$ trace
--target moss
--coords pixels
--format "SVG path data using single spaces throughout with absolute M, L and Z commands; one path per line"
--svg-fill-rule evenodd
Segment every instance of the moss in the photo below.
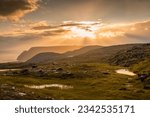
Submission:
M 4 83 L 8 85 L 8 87 L 2 88 L 0 89 L 4 92 L 1 92 L 0 99 L 60 99 L 112 99 L 150 99 L 150 91 L 148 90 L 143 89 L 143 86 L 140 81 L 139 81 L 135 79 L 137 78 L 119 74 L 115 74 L 115 70 L 121 68 L 116 66 L 111 66 L 107 64 L 92 63 L 88 63 L 86 64 L 76 64 L 73 66 L 69 67 L 61 66 L 66 70 L 74 73 L 75 77 L 76 78 L 69 78 L 65 79 L 53 77 L 40 77 L 29 75 L 31 76 L 0 76 L 0 85 L 1 87 Z M 71 89 L 64 89 L 64 90 L 57 88 L 34 89 L 32 89 L 24 87 L 24 85 L 42 85 L 45 84 L 59 84 L 70 85 L 74 87 Z M 22 97 L 5 94 L 6 91 L 10 92 L 11 90 L 11 94 L 15 94 L 17 92 L 23 92 L 27 94 L 27 95 Z M 120 90 L 120 88 L 125 88 L 129 78 L 133 80 L 130 82 L 133 86 L 133 88 L 128 88 L 125 92 L 124 90 Z M 83 67 L 83 66 L 86 67 L 86 71 L 87 71 L 89 75 L 83 75 L 85 70 L 79 69 Z M 109 72 L 109 74 L 103 74 L 103 72 Z M 12 90 L 12 87 L 15 87 L 15 90 Z M 138 91 L 143 90 L 142 93 Z
M 148 60 L 144 60 L 146 61 L 143 61 L 139 63 L 132 66 L 131 68 L 134 72 L 143 73 L 150 73 L 150 61 Z

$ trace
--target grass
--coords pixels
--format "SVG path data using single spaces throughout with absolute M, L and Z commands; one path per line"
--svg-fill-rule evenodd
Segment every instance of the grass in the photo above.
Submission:
M 139 63 L 132 66 L 132 70 L 135 71 L 137 71 L 139 73 L 150 73 L 150 61 L 148 60 L 144 60 L 146 61 L 143 61 Z
M 67 66 L 62 66 L 62 68 L 71 72 L 74 73 L 75 77 L 73 78 L 62 79 L 49 76 L 50 77 L 36 77 L 31 75 L 29 76 L 0 76 L 0 85 L 7 84 L 11 87 L 5 87 L 4 91 L 11 91 L 15 93 L 17 91 L 26 93 L 27 95 L 22 97 L 18 96 L 13 96 L 7 97 L 9 96 L 5 93 L 1 93 L 0 98 L 3 99 L 47 99 L 47 97 L 52 97 L 50 98 L 58 100 L 63 99 L 76 99 L 74 100 L 81 99 L 91 99 L 89 100 L 96 99 L 112 99 L 116 100 L 129 99 L 150 99 L 150 90 L 144 90 L 142 85 L 140 81 L 136 80 L 136 77 L 127 76 L 127 75 L 116 74 L 114 70 L 119 69 L 122 67 L 112 66 L 111 66 L 107 64 L 91 63 L 92 64 L 88 63 L 86 64 L 78 64 L 71 66 L 65 67 Z M 71 89 L 47 88 L 43 89 L 32 89 L 24 87 L 24 85 L 41 85 L 44 84 L 59 84 L 70 85 L 74 87 Z M 129 88 L 126 88 L 126 84 L 127 84 L 129 83 L 133 86 Z M 12 86 L 16 87 L 16 89 L 12 91 Z M 86 75 L 82 72 L 87 71 L 87 75 Z M 107 74 L 103 73 L 105 72 L 109 73 Z

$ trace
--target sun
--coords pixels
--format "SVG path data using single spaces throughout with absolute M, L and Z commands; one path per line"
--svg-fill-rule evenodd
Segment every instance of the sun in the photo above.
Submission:
M 68 36 L 67 34 L 66 37 L 71 38 L 77 38 L 75 37 L 81 38 L 96 39 L 97 37 L 97 35 L 98 29 L 99 31 L 104 24 L 99 21 L 77 21 L 79 22 L 73 21 L 65 21 L 64 24 L 69 26 L 62 27 L 64 28 L 62 29 L 67 30 L 71 32 Z M 73 24 L 75 25 L 72 25 Z
M 71 30 L 73 36 L 75 37 L 88 38 L 95 39 L 96 37 L 95 33 L 92 31 L 91 31 L 77 27 L 73 27 L 69 30 Z

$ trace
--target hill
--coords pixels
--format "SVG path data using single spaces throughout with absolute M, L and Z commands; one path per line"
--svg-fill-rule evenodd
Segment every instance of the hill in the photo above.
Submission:
M 108 62 L 113 65 L 118 65 L 127 67 L 132 65 L 135 64 L 136 64 L 142 61 L 149 60 L 150 60 L 150 44 L 140 44 L 142 45 L 138 45 L 134 46 L 131 48 L 124 50 L 120 51 L 113 55 L 108 59 Z
M 34 56 L 27 61 L 27 63 L 35 63 L 49 61 L 56 60 L 54 61 L 58 60 L 63 59 L 67 60 L 69 58 L 73 58 L 75 56 L 83 54 L 91 50 L 98 49 L 96 48 L 101 48 L 101 46 L 86 46 L 84 47 L 83 47 L 79 49 L 73 51 L 69 51 L 65 53 L 60 54 L 58 53 L 52 53 L 48 52 L 44 53 L 40 53 Z
M 76 50 L 72 51 L 71 51 L 64 53 L 66 56 L 71 57 L 77 56 L 88 52 L 88 51 L 95 50 L 95 49 L 102 48 L 102 46 L 94 45 L 92 46 L 86 46 Z
M 68 61 L 73 62 L 107 62 L 111 64 L 112 65 L 128 66 L 139 62 L 149 58 L 150 57 L 149 55 L 150 49 L 149 44 L 127 44 L 123 45 L 116 45 L 103 47 L 101 46 L 89 46 L 83 47 L 79 49 L 72 51 L 71 51 L 64 53 L 56 53 L 46 52 L 40 53 L 34 56 L 27 61 L 28 62 L 30 63 L 35 62 L 39 62 L 54 61 L 52 60 L 59 61 L 57 60 L 68 62 Z
M 144 47 L 145 44 L 126 44 L 124 45 L 117 45 L 104 47 L 100 46 L 87 46 L 73 51 L 65 52 L 67 53 L 62 53 L 61 56 L 54 56 L 53 54 L 47 53 L 43 53 L 36 55 L 29 60 L 28 62 L 42 62 L 42 59 L 44 63 L 46 58 L 47 61 L 52 61 L 51 57 L 52 58 L 56 61 L 60 60 L 66 62 L 70 61 L 71 62 L 106 62 L 110 63 L 114 65 L 120 65 L 124 66 L 123 64 L 127 63 L 128 60 L 128 64 L 132 64 L 129 61 L 131 61 L 131 58 L 128 56 L 135 57 L 139 55 L 138 54 L 142 55 L 141 54 L 145 53 L 145 51 L 141 52 L 142 50 L 143 49 L 139 48 L 140 51 L 137 53 L 138 50 L 135 50 L 135 52 L 131 52 L 130 54 L 132 55 L 127 55 L 129 54 L 130 50 L 135 49 L 139 47 Z M 136 53 L 137 55 L 135 55 Z M 141 57 L 140 55 L 139 57 Z M 41 60 L 38 60 L 39 59 Z M 136 62 L 136 59 L 135 60 Z
M 72 51 L 80 48 L 83 46 L 52 46 L 48 47 L 33 47 L 28 50 L 21 53 L 17 58 L 18 61 L 23 62 L 24 62 L 30 59 L 36 55 L 40 53 L 50 52 L 59 53 L 63 53 L 68 51 Z
M 126 44 L 124 45 L 117 45 L 102 47 L 97 49 L 91 50 L 81 55 L 77 56 L 76 55 L 73 59 L 72 57 L 72 60 L 78 61 L 93 62 L 91 61 L 95 62 L 99 62 L 104 61 L 105 63 L 107 59 L 111 56 L 122 50 L 128 49 L 134 47 L 132 46 L 136 46 L 140 44 Z
M 44 63 L 44 62 L 56 60 L 61 59 L 67 57 L 62 54 L 55 53 L 49 52 L 45 52 L 47 53 L 41 53 L 36 55 L 27 61 L 26 63 L 37 63 L 41 62 Z

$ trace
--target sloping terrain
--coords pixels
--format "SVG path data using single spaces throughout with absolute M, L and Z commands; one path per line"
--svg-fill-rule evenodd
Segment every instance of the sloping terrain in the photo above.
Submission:
M 55 60 L 55 61 L 59 59 L 61 59 L 67 57 L 62 54 L 55 53 L 49 52 L 45 52 L 47 53 L 41 53 L 36 55 L 27 61 L 26 63 L 38 63 L 43 62 L 44 63 L 48 61 L 52 61 Z
M 49 53 L 51 52 L 40 53 L 34 56 L 26 62 L 28 63 L 32 63 L 45 62 L 47 61 L 48 62 L 55 60 L 55 61 L 63 59 L 66 59 L 66 62 L 68 58 L 71 58 L 75 56 L 78 56 L 92 50 L 94 50 L 102 47 L 100 46 L 86 46 L 84 47 L 83 47 L 79 49 L 73 51 L 69 51 L 65 53 L 60 54 L 58 53 Z
M 68 51 L 72 51 L 80 48 L 83 46 L 51 46 L 49 47 L 33 47 L 31 48 L 27 51 L 22 52 L 17 58 L 18 61 L 23 62 L 24 62 L 30 59 L 36 55 L 40 53 L 50 52 L 59 53 L 63 53 Z
M 102 47 L 97 49 L 91 50 L 81 55 L 73 57 L 71 60 L 85 62 L 103 62 L 101 61 L 105 62 L 103 61 L 107 62 L 106 61 L 109 57 L 122 50 L 128 49 L 134 47 L 132 46 L 136 46 L 139 44 L 126 44 L 124 45 L 118 45 L 110 46 Z
M 83 53 L 78 50 L 62 54 L 49 52 L 37 54 L 32 59 L 28 60 L 27 64 L 24 68 L 25 63 L 22 63 L 22 67 L 18 67 L 20 70 L 16 71 L 10 70 L 0 73 L 1 82 L 0 83 L 1 92 L 0 93 L 0 99 L 81 99 L 128 99 L 150 99 L 150 77 L 150 73 L 149 44 L 132 44 L 128 45 L 120 45 L 98 48 L 99 49 L 88 50 L 88 52 Z M 54 85 L 58 84 L 70 86 L 73 88 L 65 89 L 60 89 L 57 87 L 46 87 L 42 89 L 36 89 L 25 86 L 33 86 Z M 128 69 L 132 72 L 136 73 L 138 75 L 132 76 L 117 73 L 116 71 L 121 69 Z M 18 66 L 19 63 L 13 64 L 8 63 L 8 66 L 14 68 L 13 66 Z M 68 55 L 72 55 L 76 55 L 73 57 L 68 57 Z M 129 67 L 123 67 L 128 65 L 124 64 L 129 63 Z M 141 79 L 146 76 L 148 78 Z M 50 62 L 54 60 L 56 62 Z M 34 64 L 30 64 L 33 62 Z M 80 53 L 80 55 L 77 54 Z
M 62 57 L 57 57 L 56 60 L 54 56 L 54 59 L 52 59 L 56 61 L 59 60 L 67 61 L 78 62 L 108 62 L 113 64 L 114 62 L 114 65 L 122 65 L 120 64 L 115 64 L 115 61 L 121 61 L 121 58 L 124 58 L 124 60 L 129 60 L 132 58 L 128 58 L 128 55 L 126 59 L 124 56 L 125 52 L 129 52 L 131 48 L 132 49 L 136 49 L 136 48 L 144 46 L 146 44 L 127 44 L 125 45 L 117 45 L 104 47 L 98 46 L 87 46 L 77 50 L 71 51 L 61 54 Z M 39 54 L 37 57 L 37 55 L 30 59 L 29 61 L 31 62 L 38 61 L 38 59 L 41 59 L 40 62 L 42 62 L 42 58 L 42 56 L 45 63 L 45 61 L 44 57 L 47 56 L 48 56 L 46 60 L 50 62 L 51 61 L 52 61 L 51 57 L 50 57 L 48 52 L 47 54 L 46 52 L 43 56 L 43 53 L 39 58 Z M 138 52 L 137 55 L 134 55 L 137 53 L 131 52 L 131 56 L 135 57 L 139 55 L 138 54 L 142 54 L 142 50 L 143 49 L 139 48 L 141 51 Z M 138 56 L 141 57 L 141 56 L 142 55 Z M 139 50 L 134 50 L 137 51 Z M 34 59 L 33 61 L 31 60 Z M 50 55 L 52 56 L 54 55 Z
M 71 51 L 64 53 L 66 56 L 71 57 L 77 56 L 83 54 L 84 54 L 89 51 L 97 49 L 102 48 L 102 46 L 94 45 L 96 46 L 86 46 L 76 50 L 72 51 Z
M 0 99 L 56 99 L 76 99 L 80 100 L 84 99 L 88 100 L 88 99 L 92 100 L 96 99 L 101 100 L 99 99 L 111 100 L 109 99 L 114 100 L 118 99 L 121 100 L 150 99 L 150 90 L 143 89 L 143 85 L 141 84 L 140 80 L 136 80 L 136 76 L 131 76 L 120 74 L 118 74 L 114 71 L 117 69 L 123 69 L 123 67 L 113 66 L 106 64 L 92 63 L 88 63 L 84 64 L 78 63 L 80 64 L 65 65 L 67 64 L 57 64 L 53 65 L 49 64 L 43 65 L 33 69 L 29 68 L 27 68 L 27 69 L 29 73 L 27 74 L 23 74 L 18 73 L 5 75 L 0 74 L 1 81 L 0 84 L 1 91 L 0 94 Z M 58 84 L 70 86 L 73 88 L 63 89 L 61 89 L 57 87 L 46 87 L 42 89 L 26 87 L 27 86 L 33 86 L 50 85 L 53 84 Z M 21 73 L 25 71 L 25 70 L 21 70 Z M 61 71 L 60 69 L 61 66 Z
M 138 45 L 133 47 L 126 50 L 120 51 L 110 57 L 108 60 L 110 64 L 115 65 L 125 66 L 127 67 L 137 63 L 142 62 L 140 61 L 150 60 L 150 44 L 140 44 L 142 45 Z

